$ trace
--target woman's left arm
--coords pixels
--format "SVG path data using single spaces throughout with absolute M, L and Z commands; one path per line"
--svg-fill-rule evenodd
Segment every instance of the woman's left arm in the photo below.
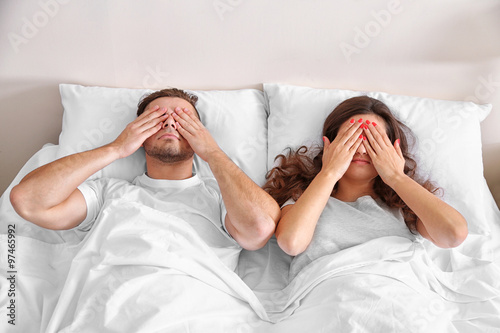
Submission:
M 399 145 L 399 140 L 392 144 L 384 130 L 371 124 L 364 128 L 368 141 L 364 141 L 365 147 L 378 173 L 384 182 L 394 190 L 399 196 L 418 217 L 417 224 L 417 231 L 424 237 L 428 239 L 438 246 L 444 248 L 449 248 L 458 246 L 464 241 L 468 233 L 467 222 L 463 216 L 455 209 L 430 192 L 404 173 L 405 160 Z

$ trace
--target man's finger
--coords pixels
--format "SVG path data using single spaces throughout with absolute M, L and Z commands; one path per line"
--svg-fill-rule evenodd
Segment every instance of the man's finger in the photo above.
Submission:
M 202 122 L 201 121 L 195 113 L 196 112 L 191 112 L 193 111 L 187 108 L 184 108 L 183 111 L 197 124 L 201 127 L 204 127 Z
M 137 124 L 137 126 L 142 126 L 153 120 L 160 118 L 165 115 L 167 109 L 163 108 L 158 107 L 160 106 L 156 106 L 151 109 L 146 111 L 136 118 L 133 123 Z
M 185 120 L 193 124 L 193 127 L 197 128 L 201 128 L 204 127 L 200 120 L 187 108 L 183 108 L 177 107 L 175 110 L 177 114 L 183 118 Z
M 176 122 L 177 131 L 178 131 L 181 136 L 185 138 L 189 143 L 192 138 L 193 138 L 193 134 L 192 134 L 187 130 L 183 127 L 182 126 L 179 122 Z
M 174 118 L 175 121 L 180 124 L 182 128 L 192 133 L 197 130 L 200 129 L 193 122 L 189 116 L 181 111 L 178 112 L 180 113 L 175 112 L 172 114 Z

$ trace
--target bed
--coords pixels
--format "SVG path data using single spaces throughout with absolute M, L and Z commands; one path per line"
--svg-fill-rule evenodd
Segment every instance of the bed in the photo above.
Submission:
M 266 172 L 275 165 L 274 157 L 289 146 L 320 144 L 322 121 L 337 104 L 351 96 L 368 95 L 383 101 L 414 131 L 416 139 L 411 148 L 420 167 L 420 176 L 433 178 L 443 190 L 443 198 L 463 214 L 469 223 L 469 237 L 456 249 L 440 249 L 421 238 L 414 242 L 397 237 L 380 238 L 316 260 L 289 282 L 288 268 L 291 258 L 280 250 L 274 238 L 259 251 L 242 251 L 236 272 L 229 270 L 206 245 L 193 229 L 174 216 L 156 212 L 137 203 L 114 202 L 103 209 L 116 212 L 105 214 L 90 232 L 45 230 L 20 218 L 13 210 L 9 200 L 10 189 L 30 170 L 63 156 L 102 145 L 113 140 L 134 117 L 137 100 L 151 90 L 60 84 L 59 89 L 64 112 L 59 144 L 46 144 L 23 167 L 0 199 L 0 241 L 2 248 L 0 259 L 0 312 L 2 332 L 385 332 L 496 332 L 500 326 L 500 213 L 483 176 L 481 125 L 491 111 L 491 105 L 390 94 L 386 92 L 325 89 L 265 82 L 262 89 L 216 90 L 192 90 L 199 98 L 198 108 L 202 120 L 225 152 L 259 185 L 264 185 Z M 131 180 L 145 170 L 145 158 L 138 152 L 99 171 L 91 177 L 113 177 Z M 201 159 L 195 158 L 196 173 L 210 177 L 210 169 Z M 140 221 L 129 219 L 131 211 L 140 212 L 143 217 Z M 123 244 L 129 244 L 135 251 L 124 250 Z

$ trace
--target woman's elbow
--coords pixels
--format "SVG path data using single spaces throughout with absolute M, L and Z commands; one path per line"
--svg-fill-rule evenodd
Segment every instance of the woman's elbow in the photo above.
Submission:
M 450 246 L 448 247 L 452 248 L 456 247 L 460 245 L 464 242 L 468 235 L 468 230 L 467 223 L 464 219 L 464 222 L 458 226 L 455 227 L 452 232 L 451 231 L 452 236 L 450 240 Z
M 467 224 L 465 220 L 460 223 L 456 223 L 448 230 L 447 235 L 440 243 L 435 245 L 444 248 L 454 248 L 460 246 L 464 242 L 468 235 L 468 229 Z
M 276 236 L 277 242 L 280 248 L 287 254 L 291 256 L 296 256 L 303 252 L 304 252 L 307 247 L 303 245 L 303 241 L 302 243 L 297 237 L 291 237 L 276 233 Z

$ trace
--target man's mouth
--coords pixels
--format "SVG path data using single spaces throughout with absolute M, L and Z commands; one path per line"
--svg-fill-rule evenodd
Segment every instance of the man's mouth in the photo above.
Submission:
M 163 139 L 170 138 L 180 140 L 180 138 L 174 134 L 172 133 L 166 133 L 162 135 L 161 135 L 159 139 Z

